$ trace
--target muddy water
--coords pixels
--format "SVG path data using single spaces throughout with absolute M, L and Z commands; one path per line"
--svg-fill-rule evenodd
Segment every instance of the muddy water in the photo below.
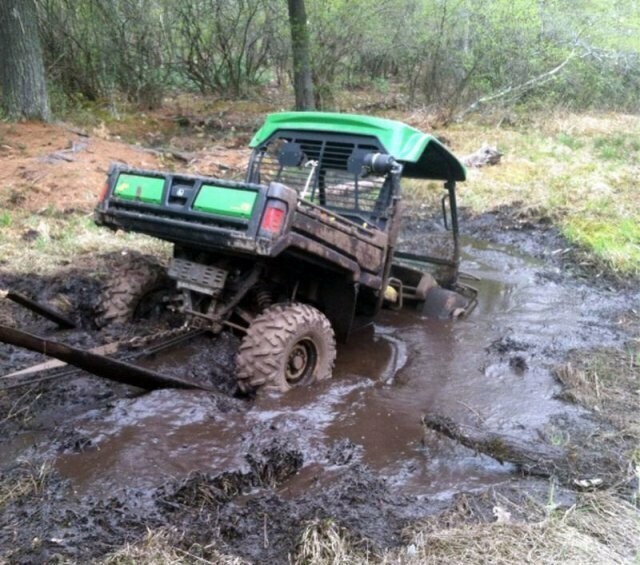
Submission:
M 378 472 L 400 492 L 439 498 L 506 480 L 514 470 L 422 429 L 421 417 L 429 411 L 529 439 L 553 431 L 553 417 L 582 418 L 580 410 L 553 398 L 558 388 L 549 369 L 571 348 L 614 343 L 619 336 L 614 322 L 602 322 L 626 307 L 613 295 L 605 297 L 578 285 L 558 283 L 540 266 L 506 248 L 469 241 L 465 245 L 464 270 L 479 278 L 479 305 L 467 319 L 455 322 L 428 320 L 412 312 L 384 312 L 375 328 L 363 331 L 340 350 L 333 380 L 315 387 L 260 398 L 255 401 L 230 400 L 224 410 L 205 392 L 160 390 L 137 398 L 117 401 L 112 409 L 79 417 L 75 427 L 87 447 L 82 452 L 59 455 L 55 467 L 82 492 L 108 496 L 124 486 L 147 488 L 195 471 L 215 472 L 246 469 L 246 457 L 267 435 L 286 439 L 304 454 L 304 465 L 299 475 L 282 487 L 282 494 L 294 496 L 331 479 L 345 463 L 360 461 Z M 154 360 L 154 366 L 175 374 L 189 374 L 207 367 L 200 343 Z M 189 365 L 194 358 L 199 365 L 195 369 Z

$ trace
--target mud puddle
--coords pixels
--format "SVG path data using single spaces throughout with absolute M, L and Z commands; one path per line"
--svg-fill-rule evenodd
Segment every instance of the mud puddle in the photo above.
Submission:
M 297 389 L 285 395 L 263 396 L 254 401 L 229 399 L 225 407 L 205 393 L 184 391 L 157 391 L 137 398 L 117 400 L 106 413 L 87 413 L 73 424 L 81 447 L 58 456 L 54 465 L 82 493 L 109 497 L 121 487 L 151 488 L 196 471 L 213 473 L 247 467 L 246 456 L 266 437 L 283 438 L 304 456 L 302 470 L 279 489 L 282 495 L 294 498 L 314 487 L 321 490 L 346 466 L 361 462 L 385 479 L 395 492 L 444 500 L 460 490 L 473 490 L 507 480 L 514 470 L 423 429 L 421 419 L 425 413 L 434 412 L 528 439 L 553 433 L 553 420 L 559 416 L 583 421 L 584 412 L 555 398 L 559 390 L 550 369 L 571 348 L 615 344 L 622 336 L 614 320 L 629 308 L 622 297 L 595 291 L 575 283 L 559 283 L 540 265 L 506 247 L 467 240 L 464 247 L 464 270 L 478 279 L 479 305 L 468 319 L 455 322 L 428 320 L 415 313 L 384 311 L 375 328 L 361 331 L 347 346 L 341 347 L 333 380 L 308 389 Z M 157 370 L 196 378 L 217 369 L 221 392 L 228 394 L 231 386 L 229 361 L 207 356 L 207 348 L 199 345 L 158 356 L 152 363 Z

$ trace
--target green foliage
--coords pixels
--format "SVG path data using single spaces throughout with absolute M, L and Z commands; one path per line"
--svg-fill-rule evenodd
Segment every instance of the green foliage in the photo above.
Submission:
M 567 0 L 487 0 L 481 3 L 469 0 L 306 0 L 312 55 L 313 78 L 320 106 L 329 109 L 342 106 L 335 93 L 342 89 L 360 89 L 386 95 L 391 84 L 402 91 L 397 100 L 407 106 L 431 106 L 451 112 L 495 106 L 524 105 L 529 108 L 620 109 L 631 112 L 640 111 L 640 13 L 632 0 L 622 0 L 613 4 L 599 0 L 588 0 L 579 6 Z M 291 45 L 286 3 L 281 0 L 87 0 L 39 0 L 42 41 L 56 106 L 65 106 L 61 92 L 75 108 L 78 93 L 84 101 L 117 101 L 122 94 L 130 101 L 150 108 L 160 104 L 165 93 L 174 89 L 191 90 L 237 98 L 249 96 L 266 85 L 289 86 L 291 77 Z

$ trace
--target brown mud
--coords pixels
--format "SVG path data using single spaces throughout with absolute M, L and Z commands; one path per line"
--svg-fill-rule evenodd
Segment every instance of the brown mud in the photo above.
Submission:
M 413 311 L 385 311 L 374 326 L 360 331 L 339 353 L 333 379 L 311 388 L 248 399 L 235 396 L 233 374 L 234 336 L 195 338 L 191 343 L 144 360 L 144 364 L 167 374 L 207 380 L 217 392 L 162 390 L 147 393 L 76 372 L 39 384 L 0 393 L 0 492 L 9 492 L 0 501 L 0 556 L 10 561 L 28 563 L 67 558 L 82 561 L 103 556 L 126 543 L 143 539 L 148 529 L 169 527 L 181 547 L 216 545 L 221 550 L 258 562 L 287 562 L 306 523 L 315 519 L 333 518 L 374 554 L 399 543 L 403 526 L 453 505 L 459 493 L 503 492 L 543 499 L 548 495 L 549 482 L 521 476 L 515 466 L 478 453 L 425 428 L 420 421 L 426 412 L 445 415 L 453 420 L 536 442 L 556 443 L 569 437 L 583 449 L 601 450 L 595 439 L 605 425 L 586 409 L 562 400 L 562 389 L 552 370 L 574 350 L 621 345 L 638 332 L 639 320 L 631 314 L 640 297 L 638 291 L 584 283 L 559 263 L 541 262 L 564 243 L 558 235 L 536 226 L 513 231 L 508 241 L 516 247 L 469 238 L 463 240 L 463 268 L 480 292 L 478 306 L 467 319 L 454 322 L 425 319 Z M 0 272 L 0 283 L 49 301 L 62 295 L 73 305 L 80 330 L 57 331 L 54 325 L 11 307 L 14 324 L 87 348 L 114 338 L 92 327 L 92 307 L 101 284 L 77 266 L 54 277 L 22 280 Z M 42 360 L 41 356 L 0 345 L 0 375 Z M 414 249 L 420 250 L 425 226 L 414 220 L 406 231 Z M 492 220 L 485 217 L 470 222 L 469 231 L 481 236 Z M 561 476 L 557 501 L 570 503 L 574 494 Z M 127 336 L 152 329 L 140 324 L 119 330 Z M 611 451 L 608 463 L 622 464 L 622 452 Z
M 16 208 L 28 212 L 56 211 L 91 211 L 105 183 L 105 175 L 113 163 L 147 169 L 163 169 L 172 168 L 179 164 L 182 172 L 203 175 L 241 176 L 249 154 L 248 150 L 238 146 L 247 136 L 224 140 L 217 136 L 195 137 L 191 135 L 175 136 L 158 134 L 159 139 L 142 137 L 147 148 L 139 144 L 139 131 L 136 145 L 123 142 L 120 133 L 129 138 L 123 124 L 113 124 L 114 132 L 103 126 L 86 133 L 63 124 L 46 124 L 34 122 L 17 125 L 0 123 L 0 206 L 9 209 Z M 198 139 L 197 145 L 183 148 L 185 139 Z M 171 133 L 180 133 L 181 129 L 175 124 Z M 158 144 L 171 144 L 171 147 L 157 148 Z

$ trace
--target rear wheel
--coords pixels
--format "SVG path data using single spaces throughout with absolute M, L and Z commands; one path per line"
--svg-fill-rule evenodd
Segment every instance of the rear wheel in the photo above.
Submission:
M 262 387 L 286 391 L 296 386 L 304 386 L 330 378 L 336 357 L 335 336 L 329 320 L 317 309 L 306 304 L 295 303 L 293 304 L 277 304 L 268 308 L 254 319 L 241 343 L 236 360 L 236 375 L 239 388 L 246 392 Z
M 130 322 L 136 319 L 148 318 L 153 316 L 154 312 L 160 305 L 162 291 L 168 288 L 170 281 L 163 266 L 155 258 L 137 253 L 131 253 L 126 256 L 126 261 L 121 265 L 115 267 L 101 294 L 100 300 L 96 308 L 95 323 L 101 328 L 113 324 L 120 324 Z

